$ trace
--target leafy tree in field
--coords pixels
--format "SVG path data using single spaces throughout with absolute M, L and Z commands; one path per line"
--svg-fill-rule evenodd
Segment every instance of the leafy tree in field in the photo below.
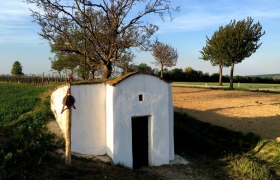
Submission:
M 214 32 L 214 33 L 211 39 L 207 38 L 206 45 L 201 51 L 202 59 L 209 60 L 211 61 L 213 65 L 217 64 L 223 66 L 231 66 L 230 77 L 230 88 L 233 88 L 233 79 L 234 65 L 241 62 L 246 58 L 251 56 L 261 45 L 259 42 L 260 38 L 266 33 L 262 31 L 262 25 L 258 22 L 253 24 L 253 20 L 250 16 L 246 19 L 238 21 L 234 20 L 227 25 L 225 27 L 221 26 L 218 31 Z
M 200 50 L 200 52 L 202 55 L 201 59 L 206 60 L 210 60 L 210 63 L 214 66 L 218 66 L 219 68 L 219 84 L 220 86 L 224 85 L 222 83 L 223 71 L 223 67 L 228 67 L 230 66 L 230 62 L 223 59 L 220 59 L 219 54 L 219 53 L 215 51 L 215 48 L 217 47 L 207 44 L 205 48 L 204 46 L 201 52 Z M 214 35 L 213 34 L 211 41 L 218 41 L 218 37 Z M 207 36 L 207 43 L 210 42 L 210 40 Z M 216 40 L 213 39 L 217 38 L 216 39 Z
M 122 53 L 128 49 L 137 47 L 141 50 L 149 50 L 151 46 L 150 39 L 158 29 L 156 25 L 146 22 L 144 18 L 150 15 L 156 14 L 163 18 L 165 14 L 171 15 L 171 11 L 178 11 L 178 8 L 172 8 L 170 0 L 105 0 L 101 1 L 87 0 L 74 0 L 70 1 L 50 0 L 25 0 L 26 2 L 37 6 L 38 10 L 33 10 L 33 16 L 42 29 L 41 36 L 45 39 L 49 41 L 50 45 L 56 52 L 75 53 L 84 56 L 87 62 L 98 65 L 103 71 L 102 78 L 110 78 L 112 71 L 114 62 L 120 59 Z
M 13 64 L 11 71 L 11 74 L 14 75 L 24 75 L 24 73 L 22 71 L 22 66 L 20 62 L 19 61 L 15 61 Z
M 177 50 L 176 50 L 172 47 L 170 45 L 159 42 L 156 42 L 154 47 L 153 48 L 152 54 L 155 58 L 155 64 L 160 67 L 160 74 L 161 80 L 163 77 L 163 71 L 164 67 L 170 67 L 175 66 L 177 62 L 178 56 Z

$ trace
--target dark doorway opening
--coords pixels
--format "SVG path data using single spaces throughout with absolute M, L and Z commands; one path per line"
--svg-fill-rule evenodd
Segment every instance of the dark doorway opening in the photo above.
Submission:
M 140 168 L 144 166 L 148 166 L 148 116 L 144 116 L 140 117 L 132 117 L 132 144 L 133 164 L 133 168 L 136 169 Z

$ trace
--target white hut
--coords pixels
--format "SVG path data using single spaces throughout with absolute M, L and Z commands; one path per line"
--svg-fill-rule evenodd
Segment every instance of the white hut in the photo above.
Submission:
M 143 74 L 131 73 L 123 76 L 115 80 L 104 83 L 85 85 L 71 85 L 71 91 L 76 100 L 75 106 L 78 109 L 72 110 L 72 151 L 80 154 L 97 155 L 102 155 L 106 154 L 111 157 L 114 163 L 123 165 L 132 168 L 136 168 L 149 165 L 154 166 L 169 164 L 169 161 L 174 159 L 173 122 L 173 108 L 171 84 L 165 82 L 154 76 Z M 65 134 L 65 114 L 61 114 L 62 102 L 68 88 L 66 86 L 56 90 L 52 95 L 51 100 L 51 107 L 53 111 L 61 129 Z

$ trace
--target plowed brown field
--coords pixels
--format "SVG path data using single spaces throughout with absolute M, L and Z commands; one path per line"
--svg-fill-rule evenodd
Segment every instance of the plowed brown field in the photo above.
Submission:
M 244 132 L 244 133 L 251 132 L 259 135 L 264 138 L 275 139 L 280 136 L 280 94 L 275 94 L 256 92 L 220 90 L 214 90 L 199 88 L 191 88 L 173 87 L 173 101 L 175 110 L 185 112 L 190 116 L 202 121 L 208 122 L 214 125 L 225 127 L 232 130 Z

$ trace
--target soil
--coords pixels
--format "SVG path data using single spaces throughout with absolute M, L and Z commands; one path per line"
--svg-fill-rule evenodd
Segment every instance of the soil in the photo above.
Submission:
M 280 94 L 257 92 L 226 90 L 214 90 L 203 88 L 195 88 L 173 87 L 173 101 L 175 110 L 185 112 L 190 116 L 201 121 L 208 122 L 214 125 L 221 126 L 236 131 L 240 131 L 246 133 L 251 132 L 259 135 L 263 138 L 274 139 L 280 138 Z

